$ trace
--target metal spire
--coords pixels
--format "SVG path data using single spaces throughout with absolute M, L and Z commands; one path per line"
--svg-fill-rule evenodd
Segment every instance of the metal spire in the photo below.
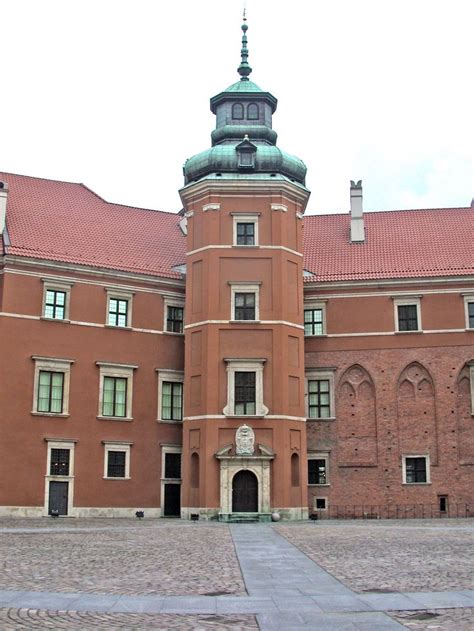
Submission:
M 252 71 L 252 69 L 248 63 L 248 57 L 247 38 L 246 33 L 248 29 L 246 22 L 247 21 L 246 14 L 246 10 L 244 7 L 243 16 L 243 23 L 241 27 L 243 34 L 242 39 L 241 58 L 241 62 L 238 68 L 238 72 L 241 76 L 241 81 L 249 81 L 248 76 Z

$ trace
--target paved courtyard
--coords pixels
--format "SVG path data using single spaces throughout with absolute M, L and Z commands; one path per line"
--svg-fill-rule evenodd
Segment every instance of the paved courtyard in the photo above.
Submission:
M 226 525 L 165 520 L 43 520 L 0 519 L 0 629 L 138 629 L 287 630 L 312 629 L 338 631 L 387 631 L 399 629 L 466 631 L 474 630 L 474 520 L 350 521 Z

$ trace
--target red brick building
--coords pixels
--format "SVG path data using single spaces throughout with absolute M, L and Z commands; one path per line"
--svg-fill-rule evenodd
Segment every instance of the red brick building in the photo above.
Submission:
M 0 515 L 131 516 L 140 508 L 148 515 L 233 519 L 236 514 L 249 513 L 265 521 L 274 510 L 290 520 L 318 511 L 320 515 L 393 516 L 467 513 L 474 508 L 474 207 L 363 213 L 361 183 L 351 183 L 349 214 L 304 217 L 309 195 L 303 162 L 278 148 L 271 120 L 278 101 L 249 80 L 245 24 L 239 81 L 210 100 L 216 122 L 211 148 L 186 161 L 181 213 L 174 214 L 110 204 L 83 185 L 0 173 L 0 226 L 3 250 L 0 279 Z

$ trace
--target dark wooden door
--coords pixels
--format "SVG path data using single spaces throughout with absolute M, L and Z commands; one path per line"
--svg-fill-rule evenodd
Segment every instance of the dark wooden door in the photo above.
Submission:
M 59 511 L 59 515 L 68 515 L 68 482 L 61 482 L 51 481 L 49 484 L 49 504 L 48 511 L 49 515 L 53 509 Z
M 180 517 L 180 496 L 181 484 L 164 484 L 164 516 L 169 517 Z
M 258 482 L 255 474 L 247 470 L 241 470 L 233 477 L 233 485 L 232 492 L 233 496 L 232 503 L 232 512 L 258 512 Z

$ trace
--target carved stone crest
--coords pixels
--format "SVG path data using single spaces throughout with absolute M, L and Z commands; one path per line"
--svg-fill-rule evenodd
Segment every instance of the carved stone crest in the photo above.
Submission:
M 236 444 L 236 454 L 241 456 L 246 455 L 252 456 L 254 452 L 255 435 L 253 430 L 249 425 L 244 424 L 237 429 L 236 434 L 235 440 Z

